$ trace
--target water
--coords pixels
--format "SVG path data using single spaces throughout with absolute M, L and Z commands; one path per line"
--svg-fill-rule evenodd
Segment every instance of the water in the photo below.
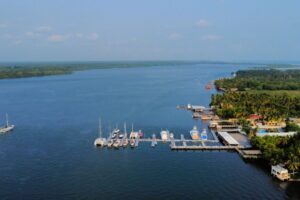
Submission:
M 147 137 L 160 132 L 161 128 L 166 128 L 175 133 L 177 138 L 183 132 L 188 139 L 188 132 L 195 123 L 200 127 L 204 125 L 191 119 L 191 113 L 176 109 L 176 105 L 183 105 L 189 103 L 208 105 L 210 101 L 210 96 L 214 91 L 205 91 L 204 86 L 211 80 L 225 76 L 229 76 L 231 72 L 247 66 L 234 66 L 222 64 L 200 64 L 196 65 L 144 67 L 138 68 L 95 70 L 78 72 L 71 75 L 5 80 L 0 80 L 0 117 L 8 112 L 12 122 L 17 126 L 12 133 L 0 136 L 0 199 L 190 199 L 296 199 L 300 197 L 298 184 L 280 183 L 271 177 L 268 170 L 258 163 L 243 161 L 236 152 L 172 152 L 168 146 L 159 144 L 156 148 L 151 148 L 149 143 L 140 144 L 137 149 L 111 150 L 94 148 L 93 143 L 97 135 L 98 119 L 100 115 L 107 134 L 109 124 L 121 127 L 126 120 L 129 128 L 132 122 L 136 129 L 142 129 Z

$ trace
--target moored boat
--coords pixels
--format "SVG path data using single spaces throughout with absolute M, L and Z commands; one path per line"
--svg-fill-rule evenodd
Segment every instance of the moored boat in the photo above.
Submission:
M 160 132 L 161 138 L 163 141 L 164 142 L 165 142 L 170 139 L 170 134 L 168 130 L 163 130 Z
M 207 139 L 207 134 L 206 129 L 203 129 L 202 133 L 201 131 L 201 140 L 207 140 L 208 138 Z
M 140 130 L 139 129 L 138 134 L 139 138 L 143 138 L 144 135 L 142 131 Z
M 113 141 L 111 138 L 109 141 L 108 139 L 107 146 L 107 147 L 111 148 L 112 147 L 114 142 Z
M 99 138 L 98 138 L 94 141 L 94 145 L 97 146 L 102 146 L 100 147 L 106 146 L 107 142 L 105 137 L 104 139 L 102 136 L 102 132 L 101 119 L 99 119 Z
M 199 134 L 199 130 L 198 132 L 197 126 L 194 126 L 192 130 L 190 132 L 191 138 L 194 140 L 199 140 L 200 139 Z
M 119 148 L 121 143 L 122 142 L 118 139 L 114 141 L 113 146 L 115 148 Z
M 126 139 L 128 138 L 124 139 L 122 146 L 125 147 L 127 147 L 129 143 L 128 139 Z
M 135 139 L 130 139 L 130 144 L 131 148 L 134 148 L 135 146 Z

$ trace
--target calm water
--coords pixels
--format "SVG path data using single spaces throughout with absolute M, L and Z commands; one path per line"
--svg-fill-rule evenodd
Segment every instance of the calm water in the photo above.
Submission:
M 21 79 L 0 80 L 0 116 L 2 121 L 7 111 L 16 128 L 12 133 L 0 136 L 0 199 L 139 199 L 296 199 L 300 197 L 300 186 L 296 184 L 281 183 L 271 178 L 268 170 L 258 164 L 245 162 L 235 152 L 172 152 L 167 145 L 159 145 L 154 149 L 148 144 L 140 144 L 137 149 L 111 150 L 94 148 L 93 142 L 97 135 L 98 117 L 101 116 L 107 131 L 110 123 L 114 125 L 118 123 L 120 128 L 125 121 L 129 124 L 134 123 L 136 129 L 141 129 L 149 136 L 153 133 L 158 133 L 163 128 L 167 128 L 176 134 L 187 133 L 195 123 L 201 127 L 200 122 L 193 121 L 189 112 L 176 110 L 176 105 L 191 103 L 209 105 L 211 91 L 205 91 L 204 86 L 208 81 L 224 76 L 229 76 L 231 72 L 244 66 L 198 64 L 181 66 L 97 70 L 78 72 L 71 75 Z

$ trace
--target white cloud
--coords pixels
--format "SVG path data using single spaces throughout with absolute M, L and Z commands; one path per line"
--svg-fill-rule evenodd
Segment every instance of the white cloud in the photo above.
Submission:
M 97 40 L 99 36 L 97 33 L 92 33 L 88 35 L 87 38 L 87 39 L 92 40 Z
M 39 26 L 41 27 L 37 27 L 36 30 L 38 32 L 48 32 L 52 30 L 53 29 L 49 26 Z
M 50 35 L 48 38 L 49 41 L 54 42 L 61 42 L 67 39 L 67 37 L 63 35 L 57 34 L 52 34 L 54 35 Z
M 205 41 L 215 41 L 223 39 L 223 37 L 219 35 L 206 35 L 201 38 L 201 39 Z
M 169 35 L 169 39 L 176 40 L 181 38 L 181 35 L 178 33 L 172 33 Z
M 202 28 L 209 26 L 209 22 L 208 21 L 204 19 L 201 19 L 197 21 L 196 24 L 197 27 Z

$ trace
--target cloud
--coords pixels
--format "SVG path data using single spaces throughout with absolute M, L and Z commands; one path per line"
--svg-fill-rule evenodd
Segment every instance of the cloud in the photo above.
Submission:
M 49 26 L 39 26 L 41 27 L 37 27 L 36 30 L 38 32 L 48 32 L 52 30 L 53 29 Z
M 174 40 L 180 39 L 181 37 L 182 36 L 178 33 L 172 33 L 169 35 L 169 39 Z
M 204 19 L 201 19 L 197 21 L 196 24 L 197 27 L 202 28 L 209 26 L 209 22 L 208 21 Z
M 97 33 L 92 33 L 88 35 L 87 38 L 87 39 L 92 40 L 97 40 L 99 36 L 98 35 Z
M 54 42 L 61 42 L 67 39 L 67 37 L 63 35 L 57 34 L 53 34 L 49 36 L 48 39 L 49 41 Z
M 215 41 L 223 39 L 223 37 L 219 35 L 206 35 L 201 38 L 201 39 L 205 41 Z

